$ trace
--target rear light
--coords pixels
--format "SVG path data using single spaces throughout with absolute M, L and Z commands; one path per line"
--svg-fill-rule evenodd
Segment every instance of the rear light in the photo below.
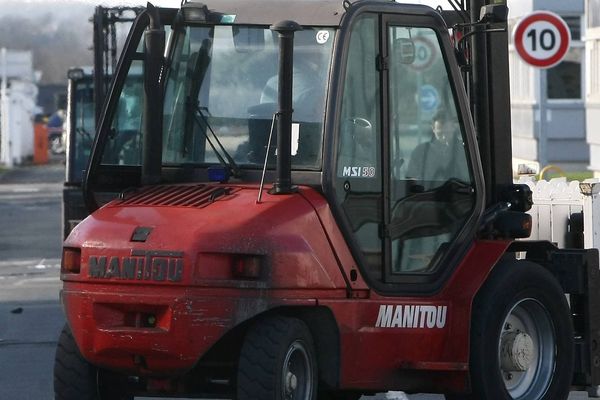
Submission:
M 61 273 L 66 274 L 79 274 L 81 265 L 81 250 L 77 248 L 64 248 L 63 251 L 61 266 Z
M 261 277 L 262 263 L 263 258 L 261 256 L 249 255 L 238 255 L 233 257 L 232 270 L 232 274 L 235 279 L 258 279 Z

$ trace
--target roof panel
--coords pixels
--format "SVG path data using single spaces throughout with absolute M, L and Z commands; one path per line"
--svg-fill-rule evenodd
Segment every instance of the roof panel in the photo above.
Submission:
M 193 0 L 189 3 L 199 3 L 204 4 L 212 11 L 236 16 L 235 23 L 269 25 L 285 20 L 294 20 L 301 25 L 322 26 L 338 26 L 345 11 L 342 0 L 252 0 L 212 0 L 202 1 Z

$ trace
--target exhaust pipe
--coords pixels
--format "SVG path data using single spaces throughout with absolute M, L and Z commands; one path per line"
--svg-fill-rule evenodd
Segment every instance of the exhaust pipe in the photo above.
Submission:
M 278 96 L 277 141 L 277 179 L 269 193 L 274 194 L 289 194 L 295 192 L 296 188 L 292 186 L 291 177 L 291 130 L 292 119 L 293 57 L 294 35 L 295 32 L 302 29 L 300 25 L 293 21 L 285 20 L 271 26 L 270 29 L 278 33 L 279 41 L 279 54 Z
M 142 185 L 158 184 L 161 180 L 162 158 L 162 94 L 159 86 L 165 47 L 165 32 L 161 23 L 159 12 L 152 4 L 148 3 L 147 9 L 150 20 L 149 29 L 145 32 L 144 89 L 144 112 L 143 135 L 142 170 Z

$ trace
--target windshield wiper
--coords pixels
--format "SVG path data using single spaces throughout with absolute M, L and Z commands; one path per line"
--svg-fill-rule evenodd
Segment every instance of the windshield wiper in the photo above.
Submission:
M 212 128 L 204 112 L 209 113 L 208 109 L 206 107 L 202 107 L 196 102 L 191 101 L 187 104 L 193 109 L 193 113 L 194 119 L 201 128 L 203 124 L 210 131 L 220 150 L 219 151 L 207 133 L 205 129 L 200 129 L 200 130 L 215 153 L 221 165 L 229 169 L 233 177 L 240 177 L 240 170 L 234 160 L 224 147 Z

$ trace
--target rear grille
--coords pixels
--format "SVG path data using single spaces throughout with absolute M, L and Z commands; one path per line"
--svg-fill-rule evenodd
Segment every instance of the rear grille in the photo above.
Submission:
M 201 208 L 207 206 L 215 201 L 225 199 L 240 190 L 236 188 L 208 186 L 208 185 L 199 184 L 197 185 L 174 186 L 168 185 L 157 186 L 129 194 L 125 193 L 122 197 L 122 200 L 116 202 L 115 206 L 171 206 Z

